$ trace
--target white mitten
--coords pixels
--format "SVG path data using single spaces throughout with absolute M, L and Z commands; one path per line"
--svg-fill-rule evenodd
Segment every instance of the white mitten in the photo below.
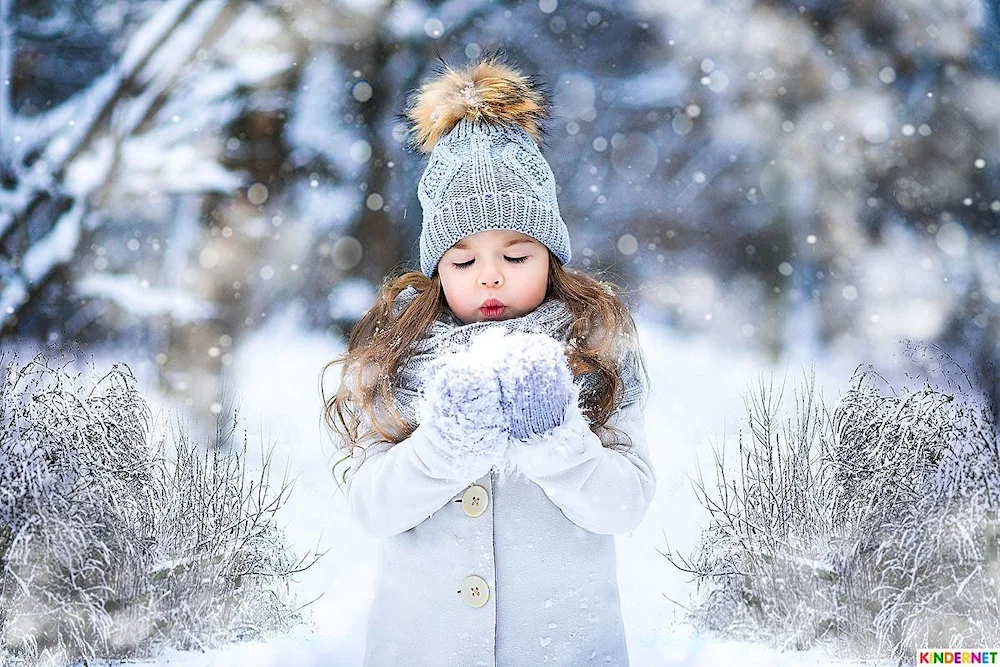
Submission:
M 432 440 L 438 453 L 447 460 L 455 471 L 478 478 L 503 458 L 507 437 L 503 429 L 505 420 L 501 404 L 500 386 L 495 366 L 484 362 L 471 350 L 450 354 L 431 368 L 432 375 L 427 381 L 421 413 L 421 422 L 428 422 L 436 435 Z

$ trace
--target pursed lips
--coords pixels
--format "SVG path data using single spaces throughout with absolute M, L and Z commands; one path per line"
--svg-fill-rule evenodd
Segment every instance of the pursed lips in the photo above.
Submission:
M 480 311 L 487 317 L 496 317 L 503 313 L 506 307 L 503 303 L 496 299 L 489 299 L 480 307 Z

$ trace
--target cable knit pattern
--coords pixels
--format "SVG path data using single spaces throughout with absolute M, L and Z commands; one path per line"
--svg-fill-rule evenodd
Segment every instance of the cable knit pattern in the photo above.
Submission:
M 558 208 L 555 177 L 535 143 L 519 125 L 497 125 L 463 119 L 434 145 L 427 165 L 418 183 L 417 192 L 422 209 L 423 225 L 420 240 L 421 271 L 428 277 L 432 276 L 442 255 L 462 238 L 487 229 L 508 229 L 523 233 L 543 243 L 565 264 L 571 260 L 569 233 Z

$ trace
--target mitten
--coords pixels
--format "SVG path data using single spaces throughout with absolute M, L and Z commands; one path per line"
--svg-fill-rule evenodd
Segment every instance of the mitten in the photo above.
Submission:
M 512 438 L 519 441 L 527 441 L 534 436 L 547 433 L 562 423 L 572 394 L 573 378 L 562 344 L 545 334 L 514 333 L 508 336 L 505 360 L 498 370 L 502 405 L 507 422 L 506 429 Z
M 439 454 L 447 460 L 450 468 L 465 475 L 481 476 L 495 463 L 502 459 L 506 441 L 503 426 L 505 421 L 500 402 L 500 388 L 495 367 L 479 363 L 474 355 L 464 352 L 450 355 L 430 369 L 431 375 L 424 390 L 424 402 L 421 412 L 421 421 L 428 421 L 438 436 L 433 439 Z

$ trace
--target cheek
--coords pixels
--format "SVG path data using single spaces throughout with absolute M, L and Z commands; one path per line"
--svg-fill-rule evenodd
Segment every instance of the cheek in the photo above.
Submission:
M 549 279 L 548 273 L 547 271 L 540 274 L 538 281 L 539 291 L 543 295 L 547 292 Z
M 461 279 L 461 275 L 447 269 L 442 272 L 439 268 L 439 273 L 443 292 L 448 303 L 452 308 L 461 307 L 464 299 L 463 297 L 467 290 L 464 286 Z
M 536 276 L 536 283 L 541 294 L 543 297 L 547 290 L 549 277 L 549 266 L 548 262 L 544 262 L 542 266 L 540 266 Z
M 538 300 L 543 297 L 547 289 L 547 285 L 548 277 L 547 270 L 533 271 L 530 276 L 526 276 L 525 287 L 533 299 Z
M 454 270 L 449 267 L 447 268 L 439 268 L 438 272 L 443 289 L 449 291 L 454 291 L 457 281 Z

